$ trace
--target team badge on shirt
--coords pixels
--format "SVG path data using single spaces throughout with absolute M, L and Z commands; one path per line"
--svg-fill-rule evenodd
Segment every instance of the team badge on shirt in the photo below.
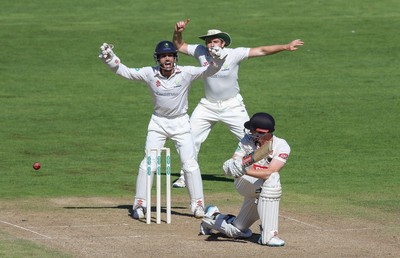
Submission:
M 262 169 L 268 169 L 268 166 L 264 166 L 256 164 L 253 164 L 253 169 L 257 170 Z
M 286 153 L 281 153 L 277 156 L 279 157 L 286 160 L 288 159 L 288 154 Z

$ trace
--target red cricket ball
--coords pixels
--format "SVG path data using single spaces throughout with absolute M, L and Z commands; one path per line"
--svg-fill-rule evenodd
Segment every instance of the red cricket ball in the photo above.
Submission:
M 39 162 L 35 162 L 33 165 L 33 167 L 35 170 L 39 170 L 41 168 L 41 164 Z

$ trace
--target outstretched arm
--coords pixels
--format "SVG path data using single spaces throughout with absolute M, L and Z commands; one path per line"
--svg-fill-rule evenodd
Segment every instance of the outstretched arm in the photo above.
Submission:
M 174 32 L 173 37 L 173 42 L 178 51 L 184 54 L 188 54 L 187 45 L 184 41 L 182 34 L 182 33 L 185 29 L 186 25 L 189 23 L 190 19 L 189 18 L 184 21 L 180 21 L 176 23 Z
M 301 46 L 305 43 L 299 39 L 296 39 L 289 43 L 284 45 L 279 45 L 263 46 L 252 48 L 250 50 L 249 54 L 249 58 L 270 55 L 283 51 L 293 51 L 297 50 L 299 46 Z

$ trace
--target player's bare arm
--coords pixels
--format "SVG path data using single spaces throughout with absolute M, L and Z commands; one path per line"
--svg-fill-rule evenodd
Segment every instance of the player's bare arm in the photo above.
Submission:
M 297 50 L 299 46 L 301 46 L 305 43 L 299 39 L 297 39 L 287 44 L 279 45 L 261 46 L 259 47 L 251 48 L 249 54 L 249 58 L 254 57 L 258 57 L 263 56 L 270 55 L 281 52 L 282 51 L 293 51 Z
M 269 163 L 268 169 L 255 169 L 252 167 L 247 168 L 246 174 L 250 176 L 267 180 L 272 173 L 277 172 L 278 172 L 284 167 L 285 163 L 279 160 L 275 159 L 273 159 L 270 164 Z
M 187 24 L 188 24 L 190 20 L 189 18 L 184 21 L 180 21 L 176 23 L 174 32 L 173 37 L 173 42 L 178 51 L 184 54 L 188 54 L 187 45 L 184 40 L 182 34 L 182 33 L 185 29 Z

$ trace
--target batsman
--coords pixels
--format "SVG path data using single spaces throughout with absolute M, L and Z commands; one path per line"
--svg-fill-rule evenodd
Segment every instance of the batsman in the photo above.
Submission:
M 244 123 L 245 131 L 245 135 L 241 140 L 232 158 L 226 161 L 223 165 L 224 174 L 235 177 L 234 183 L 235 187 L 238 192 L 244 199 L 240 210 L 237 216 L 226 214 L 222 214 L 216 206 L 208 206 L 204 217 L 200 225 L 200 234 L 205 235 L 211 235 L 213 230 L 223 233 L 228 237 L 237 238 L 248 238 L 252 236 L 252 232 L 249 228 L 258 220 L 260 220 L 260 236 L 258 243 L 262 245 L 273 246 L 284 246 L 285 242 L 278 237 L 278 226 L 279 204 L 282 191 L 279 173 L 286 163 L 290 152 L 290 147 L 285 140 L 274 135 L 275 127 L 275 119 L 269 114 L 261 112 L 253 115 L 250 120 Z

